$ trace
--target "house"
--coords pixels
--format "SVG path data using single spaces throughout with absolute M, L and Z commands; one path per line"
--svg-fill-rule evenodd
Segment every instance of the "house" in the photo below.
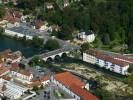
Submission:
M 4 67 L 0 67 L 0 77 L 5 75 L 11 71 L 7 68 L 5 67 Z
M 4 64 L 4 62 L 1 58 L 0 60 L 0 66 L 1 68 Z
M 95 49 L 88 49 L 90 50 L 86 50 L 83 54 L 83 61 L 93 64 L 95 64 L 99 66 L 100 67 L 102 67 L 114 72 L 124 75 L 127 75 L 128 73 L 129 63 L 122 61 L 111 55 L 108 55 L 108 54 L 101 51 L 99 51 Z
M 56 31 L 54 32 L 58 32 L 60 29 L 60 27 L 59 26 L 54 24 L 55 25 L 51 25 L 48 30 L 51 32 Z
M 4 63 L 9 63 L 7 62 L 11 63 L 20 62 L 21 58 L 22 60 L 22 55 L 20 51 L 13 52 L 9 49 L 6 50 L 2 52 L 0 52 L 0 60 L 1 64 L 0 65 Z
M 7 23 L 9 22 L 6 20 L 0 19 L 0 27 L 1 27 L 5 28 Z
M 4 8 L 5 16 L 3 17 L 3 21 L 7 20 L 6 21 L 9 23 L 6 23 L 6 27 L 13 26 L 19 26 L 20 20 L 21 22 L 21 16 L 22 18 L 23 14 L 21 11 L 13 10 L 15 9 Z
M 6 67 L 10 68 L 11 71 L 15 70 L 19 70 L 19 68 L 20 68 L 18 63 L 13 63 L 9 65 Z M 6 66 L 6 65 L 5 64 L 5 66 Z
M 80 31 L 82 32 L 78 33 L 77 38 L 83 40 L 83 41 L 91 43 L 92 42 L 95 40 L 95 35 L 93 31 L 89 30 L 90 31 Z
M 64 0 L 64 7 L 65 7 L 69 6 L 70 2 L 69 4 L 69 0 Z
M 46 2 L 45 5 L 47 9 L 53 9 L 54 8 L 53 3 L 49 2 Z
M 12 78 L 8 76 L 1 76 L 0 78 L 1 78 L 8 81 L 13 81 L 13 78 Z
M 85 90 L 80 87 L 76 86 L 78 85 L 73 84 L 73 86 L 72 84 L 70 88 L 71 90 L 72 91 L 81 98 L 79 99 L 81 100 L 100 100 L 98 98 L 89 92 Z
M 41 87 L 42 83 L 38 80 L 32 80 L 31 83 L 25 85 L 28 86 L 26 87 L 33 89 L 34 86 L 39 87 Z
M 20 98 L 24 93 L 25 92 L 29 89 L 28 88 L 20 86 L 21 85 L 17 85 L 10 81 L 6 80 L 2 78 L 0 78 L 0 88 L 4 87 L 4 93 L 2 89 L 0 89 L 0 96 L 3 96 L 3 92 L 4 94 L 8 99 L 9 97 L 9 100 L 16 100 L 20 99 Z
M 12 17 L 20 18 L 24 15 L 23 14 L 21 11 L 13 10 L 11 14 L 14 16 Z
M 46 84 L 50 83 L 50 76 L 43 76 L 39 78 L 39 79 L 43 86 L 48 85 Z
M 87 91 L 83 89 L 85 86 L 85 84 L 79 80 L 76 76 L 73 75 L 69 72 L 62 72 L 64 73 L 60 73 L 55 75 L 51 77 L 51 82 L 52 82 L 65 91 L 73 97 L 77 99 L 75 100 L 82 100 L 80 99 L 85 100 L 99 100 L 99 99 L 88 91 Z M 81 91 L 78 91 L 79 90 Z
M 23 82 L 24 83 L 30 83 L 30 82 L 33 78 L 33 74 L 31 73 L 27 70 L 19 70 L 17 71 L 11 71 L 11 76 L 15 76 L 15 78 Z
M 10 2 L 10 0 L 0 0 L 0 3 L 2 3 L 6 4 Z
M 6 59 L 7 62 L 16 63 L 20 62 L 22 58 L 22 53 L 19 51 L 15 51 L 17 52 L 12 52 L 11 55 L 10 53 Z
M 47 23 L 44 22 L 40 20 L 37 20 L 35 23 L 35 28 L 41 30 L 39 31 L 43 31 L 46 30 L 47 32 L 48 26 L 47 28 Z

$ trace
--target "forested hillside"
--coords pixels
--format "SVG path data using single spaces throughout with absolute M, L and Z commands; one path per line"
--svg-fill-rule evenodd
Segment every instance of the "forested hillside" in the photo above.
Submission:
M 130 51 L 133 51 L 133 0 L 100 0 L 104 2 L 96 2 L 99 0 L 81 0 L 81 2 L 77 3 L 72 3 L 71 6 L 68 7 L 63 9 L 64 10 L 60 10 L 57 8 L 56 7 L 55 11 L 49 11 L 44 13 L 44 17 L 51 23 L 57 24 L 61 26 L 61 32 L 60 32 L 57 34 L 56 35 L 61 38 L 67 39 L 71 39 L 72 34 L 75 30 L 79 30 L 83 29 L 85 30 L 89 29 L 93 30 L 97 34 L 97 38 L 96 40 L 97 44 L 108 45 L 109 45 L 111 49 L 112 47 L 117 45 L 128 44 L 128 47 Z
M 92 30 L 96 33 L 97 37 L 95 43 L 94 41 L 95 47 L 98 47 L 103 48 L 103 46 L 107 47 L 111 49 L 116 46 L 122 46 L 124 45 L 127 49 L 127 44 L 128 46 L 127 52 L 132 51 L 133 51 L 133 0 L 81 0 L 81 2 L 70 2 L 70 6 L 63 8 L 65 9 L 60 9 L 56 1 L 57 0 L 45 0 L 45 2 L 43 0 L 19 0 L 17 7 L 22 8 L 23 8 L 25 12 L 29 12 L 29 13 L 34 11 L 34 15 L 37 16 L 37 19 L 41 19 L 46 20 L 51 24 L 58 24 L 61 28 L 60 32 L 52 34 L 55 35 L 60 38 L 65 39 L 71 39 L 73 38 L 73 34 L 82 29 L 84 30 L 88 30 L 88 29 Z M 43 8 L 46 2 L 52 2 L 54 5 L 54 9 L 50 10 L 46 9 L 44 10 Z M 34 9 L 37 8 L 36 10 Z M 39 8 L 40 10 L 37 9 Z

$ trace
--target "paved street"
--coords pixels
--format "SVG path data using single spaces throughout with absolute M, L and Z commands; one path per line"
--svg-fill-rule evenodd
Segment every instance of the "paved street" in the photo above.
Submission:
M 28 63 L 27 59 L 23 59 L 21 62 L 21 64 L 24 64 L 25 65 L 25 69 L 30 71 L 33 75 L 35 77 L 37 77 L 47 75 L 51 73 L 52 73 L 49 69 L 44 66 L 41 66 L 39 69 L 39 66 L 30 67 L 28 64 Z
M 26 69 L 30 71 L 33 75 L 35 77 L 43 76 L 48 75 L 53 72 L 50 71 L 50 70 L 44 67 L 45 68 L 42 67 L 38 69 L 35 67 L 34 68 L 29 66 L 26 66 Z
M 56 84 L 51 83 L 43 89 L 38 91 L 39 96 L 38 94 L 37 96 L 32 98 L 32 100 L 58 100 L 63 98 L 66 99 L 64 98 L 68 99 L 71 99 L 72 97 L 67 93 L 60 88 L 55 85 Z M 64 96 L 60 98 L 55 96 L 54 90 L 55 92 L 55 90 L 59 91 L 59 92 L 64 94 Z M 47 95 L 46 97 L 46 94 L 43 92 L 46 92 L 50 95 L 50 97 L 49 99 Z M 51 94 L 49 94 L 49 93 L 50 93 Z M 44 95 L 45 95 L 45 96 L 44 96 Z

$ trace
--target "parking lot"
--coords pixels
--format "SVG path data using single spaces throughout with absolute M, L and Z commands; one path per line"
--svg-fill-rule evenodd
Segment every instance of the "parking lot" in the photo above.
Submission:
M 28 65 L 26 66 L 26 70 L 28 70 L 32 73 L 35 78 L 38 77 L 48 75 L 52 73 L 47 67 L 46 69 L 44 65 L 44 67 L 37 66 L 31 67 Z

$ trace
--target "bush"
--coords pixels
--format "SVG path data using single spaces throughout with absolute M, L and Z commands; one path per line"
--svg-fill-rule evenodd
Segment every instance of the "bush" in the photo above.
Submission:
M 57 40 L 53 39 L 49 39 L 44 46 L 44 48 L 48 49 L 49 50 L 53 50 L 61 48 L 60 47 L 60 46 Z

